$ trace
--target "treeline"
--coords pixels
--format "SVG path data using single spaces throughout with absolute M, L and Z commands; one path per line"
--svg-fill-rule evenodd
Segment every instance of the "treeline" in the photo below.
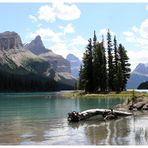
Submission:
M 105 49 L 105 42 L 102 36 L 102 42 L 97 41 L 97 37 L 95 32 L 94 30 L 94 35 L 92 40 L 91 37 L 88 41 L 88 46 L 87 44 L 86 50 L 83 56 L 83 63 L 80 69 L 79 85 L 79 89 L 84 90 L 89 93 L 101 91 L 101 92 L 112 91 L 122 91 L 126 89 L 127 80 L 129 79 L 130 75 L 130 65 L 128 61 L 129 59 L 127 55 L 127 52 L 122 44 L 117 45 L 117 40 L 115 35 L 113 40 L 112 42 L 112 37 L 110 32 L 108 29 L 107 36 L 107 46 Z
M 138 87 L 137 89 L 148 89 L 148 81 L 141 83 Z
M 24 74 L 20 74 L 12 73 L 1 70 L 0 71 L 0 92 L 29 92 L 46 91 L 52 91 L 56 90 L 56 82 L 52 79 L 46 78 L 42 76 L 36 75 L 32 73 Z

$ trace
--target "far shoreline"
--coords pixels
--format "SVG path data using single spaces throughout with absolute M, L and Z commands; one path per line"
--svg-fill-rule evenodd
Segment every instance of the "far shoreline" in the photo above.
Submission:
M 118 92 L 110 91 L 112 92 L 108 92 L 102 93 L 104 92 L 90 93 L 85 93 L 84 91 L 78 90 L 73 90 L 75 91 L 67 92 L 69 91 L 62 92 L 62 94 L 64 97 L 79 98 L 77 97 L 82 98 L 93 98 L 91 99 L 96 98 L 123 98 L 130 99 L 134 96 L 140 97 L 143 96 L 148 98 L 148 90 L 144 90 L 146 91 L 142 90 L 143 91 L 138 90 L 139 91 L 135 90 L 130 90 Z

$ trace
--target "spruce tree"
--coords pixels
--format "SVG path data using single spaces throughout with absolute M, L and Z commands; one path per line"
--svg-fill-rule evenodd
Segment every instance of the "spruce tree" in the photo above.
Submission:
M 122 73 L 121 71 L 122 75 L 123 79 L 122 77 L 122 83 L 120 85 L 122 86 L 120 86 L 122 91 L 126 89 L 126 85 L 128 80 L 130 76 L 130 71 L 131 71 L 129 62 L 128 61 L 129 59 L 127 55 L 127 51 L 125 49 L 122 45 L 123 44 L 119 44 L 119 48 L 118 49 L 120 60 Z
M 94 81 L 94 85 L 95 91 L 97 91 L 101 89 L 101 65 L 102 55 L 101 51 L 100 44 L 101 43 L 97 42 L 96 46 L 93 50 L 93 71 Z
M 110 31 L 108 29 L 107 36 L 107 44 L 108 58 L 108 87 L 109 91 L 112 90 L 114 90 L 114 86 L 113 82 L 114 78 L 114 67 L 113 62 L 112 47 L 112 43 Z
M 94 91 L 93 80 L 93 63 L 92 48 L 93 48 L 92 45 L 92 40 L 91 38 L 87 41 L 89 42 L 86 48 L 87 48 L 84 54 L 83 59 L 83 71 L 82 69 L 83 73 L 83 77 L 84 85 L 85 92 L 86 92 L 90 93 Z
M 85 77 L 83 75 L 83 66 L 81 64 L 79 74 L 79 81 L 78 88 L 79 90 L 83 90 L 84 88 L 85 81 Z
M 115 73 L 114 79 L 115 91 L 119 92 L 122 91 L 123 77 L 122 69 L 121 64 L 119 61 L 117 64 L 116 75 Z
M 97 42 L 93 42 L 96 43 L 93 45 L 96 45 L 92 47 L 94 47 L 93 50 L 93 67 L 94 84 L 95 91 L 103 91 L 103 92 L 107 90 L 106 79 L 107 81 L 106 65 L 106 58 L 104 45 L 104 41 L 103 39 L 101 43 Z M 95 34 L 94 35 L 94 39 L 96 39 Z
M 98 43 L 95 31 L 94 30 L 93 44 L 91 37 L 88 41 L 88 44 L 86 48 L 86 50 L 83 57 L 83 63 L 80 69 L 79 88 L 80 89 L 84 89 L 86 93 L 90 93 L 100 91 L 108 91 L 106 90 L 113 91 L 121 91 L 126 89 L 127 80 L 129 79 L 130 75 L 130 65 L 128 62 L 129 59 L 125 49 L 120 43 L 118 47 L 116 37 L 114 37 L 113 47 L 112 48 L 112 43 L 110 31 L 108 29 L 107 36 L 107 57 L 104 45 L 104 40 L 102 37 L 102 42 Z
M 106 56 L 104 44 L 104 38 L 102 35 L 102 42 L 100 43 L 102 55 L 100 56 L 102 57 L 101 62 L 101 73 L 100 77 L 101 83 L 101 91 L 105 92 L 106 90 L 107 92 L 107 75 L 106 60 Z
M 113 71 L 114 75 L 113 84 L 114 85 L 113 89 L 114 87 L 114 91 L 120 91 L 120 83 L 119 85 L 120 81 L 120 77 L 121 73 L 120 74 L 121 70 L 121 65 L 119 61 L 119 57 L 117 43 L 116 36 L 114 36 L 114 41 L 113 39 L 114 42 L 113 43 L 114 47 L 113 45 L 114 53 L 114 60 L 113 58 L 114 69 L 113 67 L 114 73 Z
M 115 69 L 117 73 L 117 69 L 119 60 L 117 48 L 117 43 L 116 36 L 114 36 L 114 59 Z
M 100 69 L 101 71 L 100 66 L 100 56 L 99 58 L 100 54 L 100 51 L 99 42 L 97 42 L 97 39 L 95 31 L 94 30 L 93 45 L 93 78 L 94 82 L 93 83 L 94 87 L 94 91 L 98 91 L 100 88 Z

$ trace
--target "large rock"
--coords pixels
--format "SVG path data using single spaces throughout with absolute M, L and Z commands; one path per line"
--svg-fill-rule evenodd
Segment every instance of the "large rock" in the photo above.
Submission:
M 13 32 L 12 32 L 6 31 L 8 32 L 0 33 L 0 50 L 16 49 L 19 49 L 23 47 L 23 45 L 20 37 L 17 33 Z
M 36 38 L 29 43 L 25 45 L 25 48 L 29 49 L 31 52 L 37 55 L 42 54 L 40 53 L 44 53 L 48 51 L 45 47 L 42 41 L 40 36 L 38 36 L 40 35 L 36 36 Z

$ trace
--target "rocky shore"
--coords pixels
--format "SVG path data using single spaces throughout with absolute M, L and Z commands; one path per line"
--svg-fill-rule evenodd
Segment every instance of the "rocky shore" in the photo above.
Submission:
M 130 99 L 126 100 L 123 104 L 119 104 L 115 106 L 114 107 L 113 109 L 124 111 L 131 110 L 148 110 L 148 97 L 142 96 L 135 96 Z

